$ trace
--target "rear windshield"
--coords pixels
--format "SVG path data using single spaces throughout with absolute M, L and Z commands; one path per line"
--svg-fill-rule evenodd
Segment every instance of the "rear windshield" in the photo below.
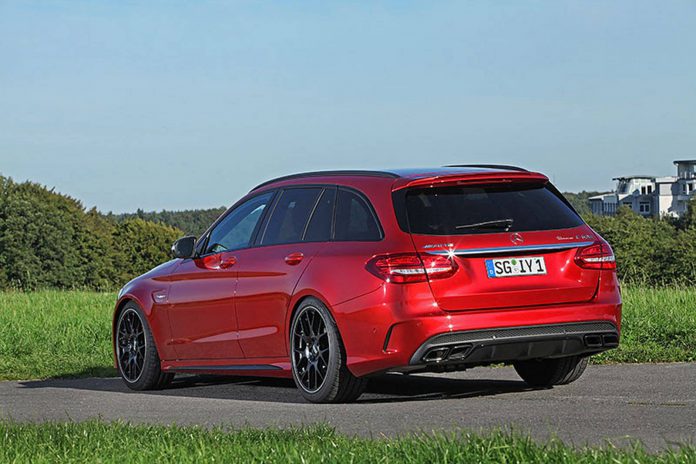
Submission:
M 546 185 L 510 183 L 488 186 L 480 186 L 428 188 L 410 190 L 406 195 L 406 209 L 411 233 L 429 235 L 455 235 L 550 230 L 576 227 L 583 224 L 582 220 L 564 201 L 559 195 Z

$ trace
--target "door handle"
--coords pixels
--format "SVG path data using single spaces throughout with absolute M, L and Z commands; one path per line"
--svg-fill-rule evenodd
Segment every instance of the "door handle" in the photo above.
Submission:
M 297 253 L 292 253 L 284 258 L 286 264 L 291 265 L 296 265 L 300 263 L 303 259 L 304 257 L 303 253 L 299 252 L 295 252 Z
M 220 261 L 219 265 L 220 269 L 227 269 L 233 266 L 237 263 L 237 258 L 234 256 L 223 256 Z

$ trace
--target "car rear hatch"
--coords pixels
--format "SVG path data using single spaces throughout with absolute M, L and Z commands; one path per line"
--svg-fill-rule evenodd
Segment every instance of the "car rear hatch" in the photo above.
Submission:
M 394 193 L 394 200 L 400 224 L 408 229 L 416 248 L 426 267 L 433 256 L 447 256 L 454 264 L 456 271 L 437 279 L 437 273 L 429 274 L 430 287 L 439 305 L 445 311 L 466 311 L 586 302 L 594 298 L 599 282 L 601 262 L 599 266 L 585 266 L 582 256 L 600 256 L 603 250 L 600 240 L 545 177 L 537 173 L 517 172 L 501 172 L 475 176 L 458 176 L 414 181 L 398 186 Z

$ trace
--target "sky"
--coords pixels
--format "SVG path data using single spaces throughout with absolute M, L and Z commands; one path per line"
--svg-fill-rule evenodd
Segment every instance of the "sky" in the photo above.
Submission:
M 21 181 L 29 179 L 70 195 L 103 211 L 172 210 L 230 205 L 258 183 L 273 177 L 310 170 L 417 167 L 464 163 L 513 163 L 546 173 L 562 191 L 610 190 L 613 176 L 634 174 L 673 175 L 673 160 L 696 157 L 696 2 L 692 0 L 534 1 L 293 1 L 20 1 L 0 0 L 0 174 Z

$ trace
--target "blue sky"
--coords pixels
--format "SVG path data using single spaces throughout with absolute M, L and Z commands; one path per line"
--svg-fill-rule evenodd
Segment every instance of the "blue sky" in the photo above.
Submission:
M 315 169 L 410 167 L 469 162 L 515 163 L 547 173 L 562 190 L 608 189 L 614 175 L 638 173 L 672 175 L 674 159 L 696 157 L 696 1 L 421 1 L 353 2 L 72 1 L 68 2 L 0 0 L 0 173 L 18 180 L 30 179 L 58 189 L 104 211 L 178 209 L 229 205 L 260 181 L 279 175 Z

